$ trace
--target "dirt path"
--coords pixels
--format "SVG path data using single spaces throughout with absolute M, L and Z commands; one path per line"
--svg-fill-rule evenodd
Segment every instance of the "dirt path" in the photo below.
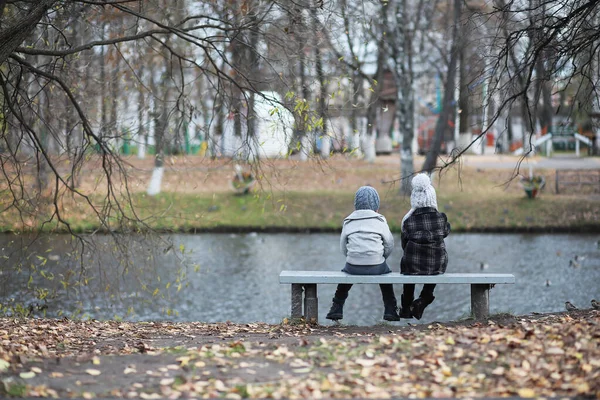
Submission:
M 294 398 L 349 397 L 382 398 L 393 396 L 443 397 L 466 396 L 600 396 L 600 311 L 587 310 L 579 312 L 515 317 L 504 315 L 482 322 L 469 321 L 401 327 L 379 325 L 371 327 L 246 324 L 156 323 L 137 323 L 55 320 L 0 320 L 0 395 L 97 398 L 104 397 L 157 398 L 217 397 L 236 398 L 253 397 Z

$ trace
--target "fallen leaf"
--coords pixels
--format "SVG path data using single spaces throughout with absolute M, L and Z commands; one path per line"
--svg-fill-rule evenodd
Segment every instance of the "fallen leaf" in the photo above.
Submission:
M 565 354 L 564 350 L 560 348 L 556 347 L 552 347 L 546 350 L 546 354 L 553 355 L 561 355 Z
M 532 389 L 528 388 L 523 388 L 518 390 L 518 395 L 523 398 L 532 398 L 536 396 L 534 391 Z
M 139 394 L 139 397 L 145 400 L 150 400 L 161 399 L 162 397 L 163 396 L 157 393 L 153 393 L 149 394 L 143 392 Z
M 376 361 L 371 359 L 357 359 L 355 362 L 355 363 L 364 367 L 371 367 L 375 365 Z
M 294 374 L 295 373 L 307 373 L 311 371 L 311 368 L 309 367 L 303 367 L 305 368 L 301 368 L 293 369 Z
M 35 372 L 31 371 L 27 372 L 22 372 L 19 374 L 20 378 L 25 379 L 30 379 L 36 376 Z
M 179 361 L 181 366 L 187 366 L 189 364 L 190 358 L 189 356 L 187 356 L 177 357 L 176 361 Z
M 95 376 L 97 376 L 101 374 L 101 371 L 94 369 L 86 369 L 85 372 L 90 375 Z
M 583 394 L 589 394 L 590 392 L 590 388 L 588 383 L 586 382 L 584 382 L 577 386 L 577 389 L 578 393 Z
M 164 378 L 158 383 L 162 386 L 168 386 L 174 383 L 174 378 Z
M 0 359 L 0 372 L 3 372 L 7 370 L 10 364 L 6 361 L 2 359 Z

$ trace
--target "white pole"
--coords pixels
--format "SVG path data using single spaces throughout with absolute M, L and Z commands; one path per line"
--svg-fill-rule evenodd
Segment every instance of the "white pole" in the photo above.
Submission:
M 138 145 L 138 149 L 137 156 L 139 159 L 144 159 L 146 154 L 146 152 L 144 138 L 142 138 Z
M 580 155 L 580 142 L 576 137 L 576 156 L 579 157 Z
M 153 196 L 159 194 L 161 191 L 161 183 L 163 175 L 164 169 L 163 167 L 155 167 L 153 171 L 147 192 L 148 195 Z

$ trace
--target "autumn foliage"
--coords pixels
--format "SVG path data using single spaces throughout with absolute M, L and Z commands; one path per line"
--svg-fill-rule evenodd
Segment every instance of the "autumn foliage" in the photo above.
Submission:
M 443 397 L 519 397 L 600 396 L 600 312 L 591 310 L 568 313 L 517 317 L 505 316 L 483 322 L 468 322 L 412 327 L 377 326 L 373 327 L 317 326 L 299 325 L 171 323 L 163 322 L 136 323 L 58 320 L 0 320 L 0 392 L 34 396 L 72 396 L 88 398 L 103 396 L 145 398 L 216 397 L 239 398 L 313 398 L 332 397 L 336 398 Z

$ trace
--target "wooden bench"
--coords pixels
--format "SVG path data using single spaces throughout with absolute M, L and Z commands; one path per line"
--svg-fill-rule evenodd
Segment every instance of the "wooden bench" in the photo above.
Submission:
M 383 275 L 351 275 L 344 272 L 330 271 L 281 271 L 280 276 L 280 284 L 291 284 L 291 318 L 299 318 L 304 316 L 307 321 L 318 322 L 318 307 L 317 284 L 403 284 L 407 283 L 418 284 L 471 284 L 471 313 L 477 319 L 487 318 L 489 314 L 489 289 L 497 284 L 515 284 L 515 277 L 511 274 L 465 273 L 448 273 L 441 275 L 426 276 L 404 275 L 397 273 L 391 273 Z

